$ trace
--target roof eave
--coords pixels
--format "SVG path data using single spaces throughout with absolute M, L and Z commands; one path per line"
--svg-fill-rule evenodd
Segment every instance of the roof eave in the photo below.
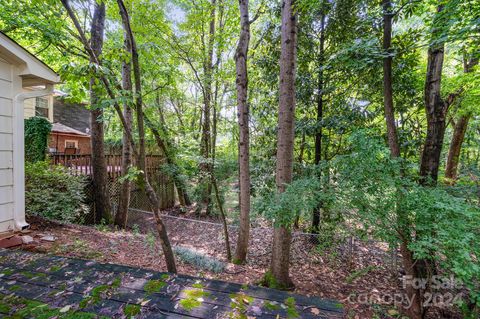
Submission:
M 50 132 L 58 135 L 59 135 L 77 136 L 78 137 L 91 137 L 91 136 L 87 134 L 83 134 L 66 132 L 55 131 L 53 130 Z
M 42 61 L 36 57 L 4 33 L 0 32 L 0 55 L 18 65 L 20 69 L 19 74 L 23 80 L 22 86 L 26 87 L 30 86 L 46 84 L 53 84 L 61 82 L 58 74 Z

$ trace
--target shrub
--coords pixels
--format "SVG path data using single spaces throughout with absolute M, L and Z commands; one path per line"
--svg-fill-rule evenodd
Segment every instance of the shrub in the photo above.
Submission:
M 173 249 L 175 253 L 179 258 L 185 262 L 190 264 L 198 268 L 210 271 L 216 273 L 220 273 L 225 269 L 226 265 L 222 262 L 210 257 L 204 255 L 194 250 L 179 246 L 175 246 Z
M 26 214 L 36 215 L 65 222 L 82 222 L 84 217 L 88 212 L 87 206 L 83 204 L 84 198 L 84 189 L 85 181 L 84 177 L 70 175 L 65 167 L 57 166 L 51 166 L 46 162 L 27 163 L 25 169 L 26 182 L 25 187 Z
M 446 277 L 452 276 L 463 282 L 470 295 L 463 303 L 480 304 L 480 294 L 478 278 L 480 278 L 480 247 L 478 243 L 480 224 L 480 209 L 464 198 L 454 196 L 441 185 L 434 187 L 423 187 L 417 183 L 416 176 L 410 173 L 408 162 L 403 163 L 405 172 L 404 177 L 400 172 L 400 162 L 390 158 L 389 151 L 382 142 L 362 134 L 353 135 L 351 142 L 352 154 L 338 157 L 334 164 L 337 168 L 338 204 L 344 205 L 344 209 L 353 212 L 352 217 L 361 224 L 368 233 L 395 246 L 406 239 L 410 250 L 416 259 L 426 259 L 438 265 L 442 275 Z
M 42 117 L 33 117 L 25 120 L 25 155 L 26 161 L 30 162 L 45 161 L 45 155 L 48 143 L 48 137 L 51 131 L 52 125 L 48 121 L 48 120 Z

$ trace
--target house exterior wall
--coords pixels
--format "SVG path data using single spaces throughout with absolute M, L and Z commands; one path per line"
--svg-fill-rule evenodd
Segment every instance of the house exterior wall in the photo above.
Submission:
M 13 74 L 14 68 L 11 64 L 0 58 L 0 233 L 14 229 L 14 201 L 13 164 L 13 100 L 15 87 Z
M 36 112 L 35 110 L 36 102 L 36 98 L 32 98 L 30 99 L 26 99 L 24 102 L 24 115 L 25 119 L 31 118 L 31 117 L 35 116 Z M 53 116 L 54 112 L 53 103 L 54 105 L 54 100 L 53 95 L 48 96 L 42 97 L 48 101 L 48 112 L 49 116 L 48 118 L 49 122 L 53 123 L 54 118 Z
M 49 138 L 49 148 L 55 148 L 58 152 L 63 153 L 65 150 L 65 143 L 68 139 L 68 141 L 76 141 L 78 146 L 76 147 L 80 149 L 80 154 L 84 155 L 85 154 L 91 154 L 91 148 L 90 137 L 74 135 L 60 134 L 52 132 Z

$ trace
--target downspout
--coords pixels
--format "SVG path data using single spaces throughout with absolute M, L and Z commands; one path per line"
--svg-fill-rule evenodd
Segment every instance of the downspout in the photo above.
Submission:
M 53 84 L 46 84 L 45 89 L 35 91 L 18 93 L 14 98 L 13 117 L 13 130 L 14 134 L 13 149 L 13 159 L 14 197 L 14 219 L 15 231 L 20 231 L 28 228 L 29 226 L 25 219 L 25 174 L 24 125 L 24 101 L 27 99 L 45 96 L 53 93 Z

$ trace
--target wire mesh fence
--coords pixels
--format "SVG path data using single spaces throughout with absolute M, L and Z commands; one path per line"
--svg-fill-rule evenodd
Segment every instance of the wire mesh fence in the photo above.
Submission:
M 290 251 L 290 262 L 299 264 L 333 262 L 351 264 L 374 265 L 386 268 L 395 275 L 399 270 L 399 254 L 397 249 L 389 247 L 385 243 L 372 240 L 361 240 L 353 235 L 343 235 L 326 242 L 320 234 L 307 233 L 293 230 Z M 172 245 L 190 248 L 194 250 L 211 256 L 222 257 L 226 256 L 226 249 L 223 225 L 220 221 L 196 219 L 164 214 L 162 218 L 166 227 Z M 255 227 L 250 229 L 249 250 L 248 258 L 256 260 L 257 264 L 268 266 L 273 240 L 273 232 L 271 227 Z M 149 211 L 130 207 L 128 223 L 130 227 L 146 234 L 156 235 L 154 215 Z M 237 242 L 238 226 L 229 224 L 228 230 L 232 251 L 235 247 Z
M 315 234 L 298 231 L 293 231 L 291 243 L 291 262 L 296 263 L 321 263 L 330 260 L 336 262 L 351 264 L 371 264 L 382 265 L 396 273 L 399 268 L 399 255 L 397 249 L 389 247 L 384 243 L 368 240 L 360 240 L 352 233 L 346 232 L 333 234 Z M 209 215 L 208 220 L 164 214 L 162 217 L 165 223 L 172 245 L 177 246 L 184 246 L 215 257 L 226 255 L 225 238 L 222 222 Z M 144 190 L 132 183 L 130 194 L 130 206 L 128 220 L 128 225 L 144 234 L 151 234 L 156 236 L 155 223 L 152 213 L 152 207 Z M 175 191 L 174 184 L 171 178 L 161 170 L 162 158 L 153 155 L 149 160 L 147 170 L 150 181 L 158 196 L 163 211 L 175 206 Z M 91 174 L 92 170 L 89 163 L 81 161 L 83 159 L 73 158 L 59 158 L 56 164 L 65 165 L 75 174 L 86 175 L 85 196 L 85 204 L 88 208 L 89 213 L 76 222 L 80 224 L 92 224 L 96 221 L 95 196 Z M 268 266 L 273 237 L 272 227 L 260 227 L 266 224 L 254 222 L 250 231 L 249 250 L 249 258 L 264 266 Z M 113 213 L 115 214 L 118 207 L 122 184 L 118 168 L 120 164 L 119 159 L 114 156 L 109 159 L 108 189 Z M 229 225 L 228 230 L 232 250 L 234 250 L 237 241 L 238 225 Z M 340 227 L 348 230 L 348 224 L 344 227 Z

